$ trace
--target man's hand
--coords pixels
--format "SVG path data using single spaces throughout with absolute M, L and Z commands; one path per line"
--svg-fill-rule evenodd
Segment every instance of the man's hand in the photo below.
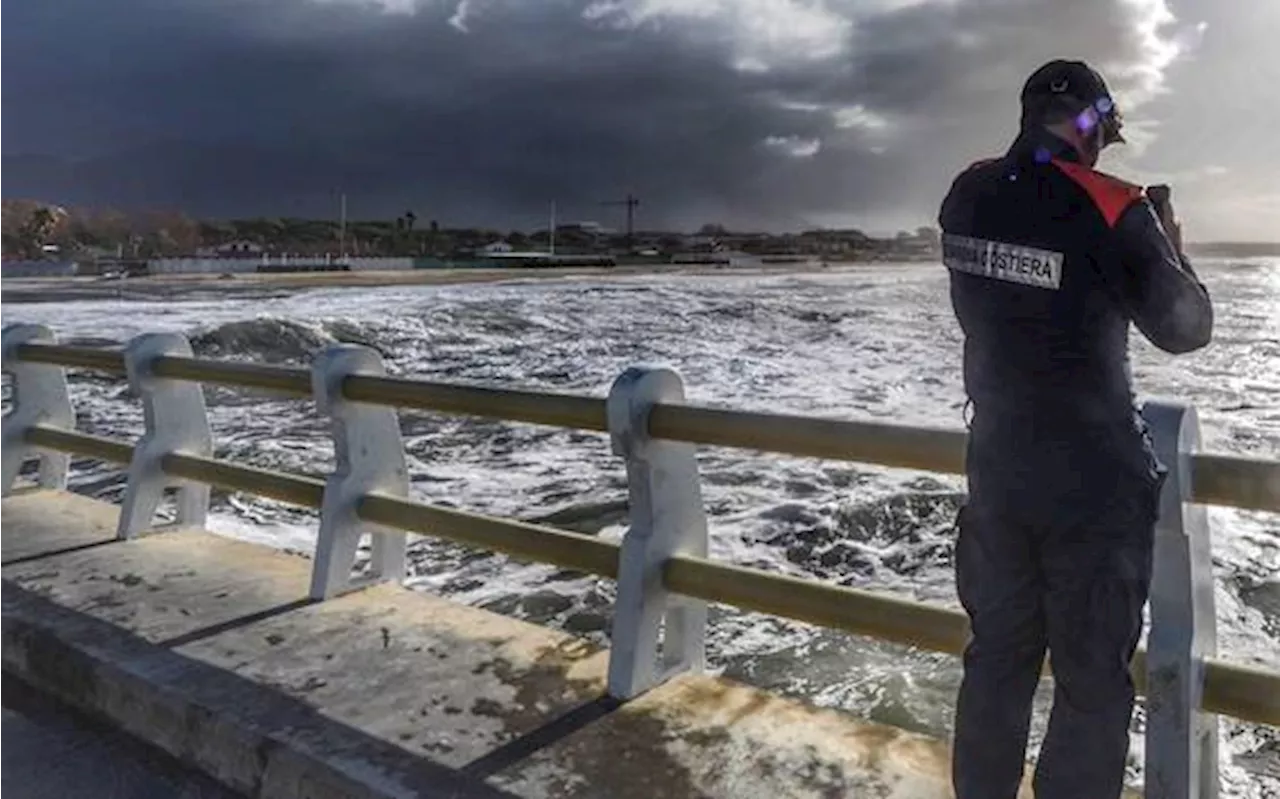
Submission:
M 1176 218 L 1171 201 L 1171 191 L 1168 185 L 1155 185 L 1148 188 L 1146 194 L 1149 201 L 1153 204 L 1158 218 L 1167 236 L 1179 254 L 1183 253 L 1181 225 Z
M 1189 261 L 1181 252 L 1182 236 L 1168 197 L 1168 187 L 1153 186 L 1146 190 L 1146 201 L 1133 203 L 1118 220 L 1116 228 L 1123 261 L 1129 268 L 1124 284 L 1125 302 L 1131 319 L 1148 340 L 1163 351 L 1175 354 L 1190 352 L 1205 346 L 1212 338 L 1213 310 L 1207 291 L 1196 276 Z

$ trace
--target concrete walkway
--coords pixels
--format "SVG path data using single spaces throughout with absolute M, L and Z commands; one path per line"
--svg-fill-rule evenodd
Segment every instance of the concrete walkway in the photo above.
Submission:
M 103 724 L 73 712 L 12 679 L 5 678 L 3 689 L 2 757 L 0 780 L 3 795 L 8 799 L 238 799 L 236 795 L 203 774 L 182 768 L 177 762 Z
M 377 587 L 318 604 L 305 600 L 310 561 L 271 549 L 192 530 L 164 533 L 129 542 L 111 541 L 118 508 L 64 493 L 32 492 L 3 500 L 3 667 L 78 706 L 93 710 L 244 794 L 270 796 L 405 796 L 636 797 L 807 797 L 862 796 L 903 799 L 949 798 L 947 748 L 939 741 L 782 698 L 732 681 L 699 675 L 681 677 L 621 707 L 603 697 L 607 653 L 571 636 L 394 586 Z

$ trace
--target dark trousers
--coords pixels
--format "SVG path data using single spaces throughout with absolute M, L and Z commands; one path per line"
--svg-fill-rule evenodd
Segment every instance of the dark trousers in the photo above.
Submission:
M 1128 667 L 1142 629 L 1143 607 L 1148 597 L 1158 486 L 1142 485 L 1127 489 L 1114 486 L 1086 507 L 1020 503 L 998 484 L 977 493 L 972 472 L 970 500 L 960 514 L 956 559 L 958 595 L 971 620 L 972 638 L 964 654 L 964 676 L 958 699 L 952 775 L 957 799 L 1014 799 L 1023 774 L 1033 697 L 1048 649 L 1054 678 L 1053 708 L 1033 781 L 1037 799 L 1115 799 L 1122 790 L 1134 691 Z

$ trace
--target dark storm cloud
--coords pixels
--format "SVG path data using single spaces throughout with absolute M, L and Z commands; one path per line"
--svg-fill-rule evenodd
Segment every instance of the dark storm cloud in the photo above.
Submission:
M 1047 58 L 1068 53 L 1149 70 L 1117 81 L 1137 99 L 1149 94 L 1167 58 L 1151 21 L 1162 0 L 854 2 L 817 5 L 774 0 L 591 4 L 576 1 L 400 5 L 314 0 L 48 0 L 6 8 L 3 84 L 5 191 L 67 202 L 173 206 L 208 214 L 331 214 L 339 188 L 349 194 L 355 215 L 391 215 L 408 208 L 443 221 L 537 225 L 552 198 L 573 218 L 608 218 L 597 202 L 632 191 L 642 196 L 641 219 L 648 225 L 692 225 L 706 220 L 790 227 L 826 217 L 895 210 L 926 220 L 954 168 L 1007 143 L 1016 114 L 1016 90 L 1025 73 Z

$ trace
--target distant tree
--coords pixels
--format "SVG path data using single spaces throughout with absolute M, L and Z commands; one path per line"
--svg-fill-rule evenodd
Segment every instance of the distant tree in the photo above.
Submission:
M 12 234 L 5 232 L 0 235 L 0 251 L 6 255 L 13 253 L 22 254 L 22 246 L 16 234 Z
M 181 212 L 160 210 L 147 212 L 138 216 L 132 226 L 134 231 L 142 235 L 147 254 L 156 256 L 185 255 L 192 255 L 201 247 L 203 240 L 200 224 Z
M 417 217 L 412 210 L 409 210 L 404 213 L 405 226 L 407 230 L 412 231 L 416 222 Z
M 57 241 L 70 249 L 97 248 L 105 250 L 114 250 L 123 246 L 128 240 L 131 231 L 135 225 L 135 221 L 123 213 L 112 209 L 95 210 L 91 209 L 70 209 L 63 232 Z
M 921 241 L 927 243 L 932 247 L 938 247 L 940 244 L 940 235 L 938 230 L 932 227 L 923 226 L 916 229 L 916 238 Z
M 111 246 L 111 243 L 106 241 L 95 232 L 84 217 L 74 215 L 68 219 L 65 229 L 64 237 L 68 243 L 72 243 L 77 247 L 90 247 L 105 248 Z
M 46 205 L 35 209 L 24 223 L 18 228 L 17 237 L 19 249 L 26 258 L 40 258 L 43 254 L 43 248 L 52 238 L 60 220 L 58 214 Z
M 26 226 L 34 212 L 46 204 L 31 200 L 13 199 L 2 200 L 2 210 L 0 210 L 0 228 L 13 249 L 17 249 L 21 231 Z
M 231 223 L 213 220 L 204 220 L 199 223 L 199 229 L 202 240 L 207 244 L 216 246 L 228 242 L 236 237 L 236 229 Z
M 252 241 L 267 247 L 277 246 L 285 230 L 285 225 L 282 219 L 274 218 L 260 217 L 256 218 L 231 220 L 230 223 L 234 230 L 234 238 Z
M 167 228 L 159 228 L 139 237 L 137 253 L 140 257 L 151 258 L 190 254 L 194 251 L 188 250 L 181 246 Z
M 440 234 L 440 230 L 438 221 L 433 219 L 429 221 L 428 229 L 422 239 L 420 247 L 420 252 L 424 254 L 430 254 L 435 255 L 448 250 L 452 245 L 448 242 L 442 242 Z

